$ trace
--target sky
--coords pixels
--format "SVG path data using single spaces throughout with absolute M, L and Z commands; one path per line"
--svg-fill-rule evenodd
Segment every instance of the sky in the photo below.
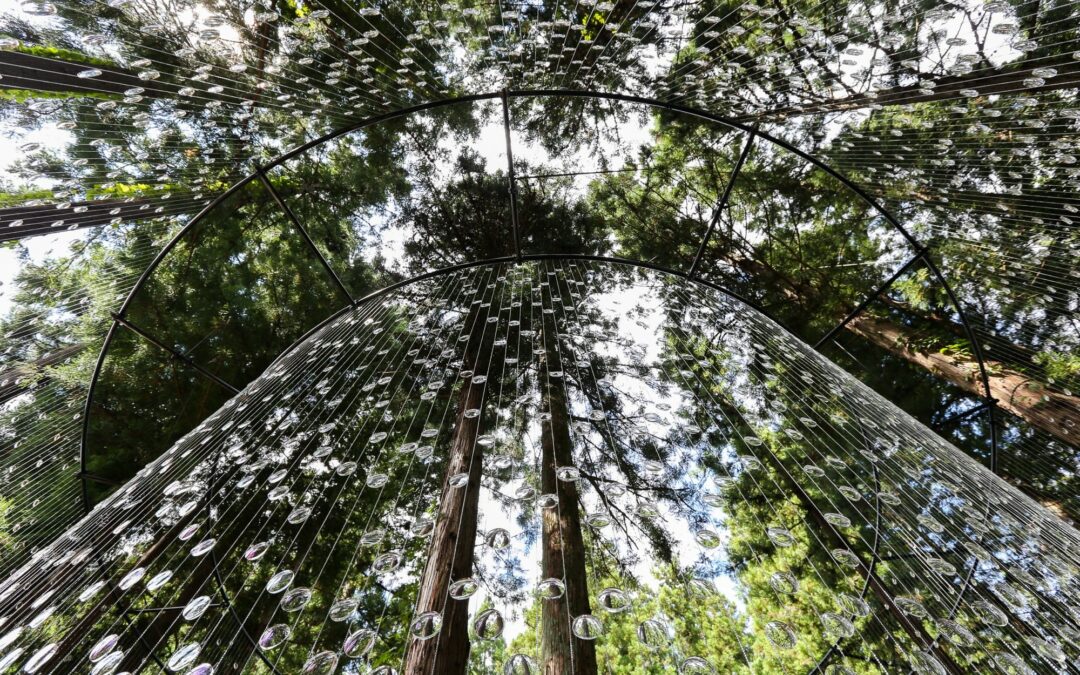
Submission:
M 86 232 L 66 232 L 25 238 L 20 241 L 20 245 L 26 250 L 30 261 L 35 262 L 66 255 L 70 250 L 70 246 L 75 242 L 85 238 Z M 12 296 L 16 289 L 14 281 L 23 263 L 19 256 L 19 249 L 15 247 L 0 247 L 0 316 L 6 315 L 12 306 Z

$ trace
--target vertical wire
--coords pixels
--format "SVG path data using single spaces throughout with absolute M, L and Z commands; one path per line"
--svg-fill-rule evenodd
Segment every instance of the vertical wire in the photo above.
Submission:
M 171 559 L 165 561 L 165 567 L 170 567 L 177 561 L 182 558 L 186 557 L 186 550 L 178 549 L 173 552 Z M 278 408 L 273 393 L 263 396 L 262 401 L 268 403 L 267 408 L 272 411 Z M 267 430 L 267 434 L 263 439 L 264 444 L 274 433 L 279 431 L 279 427 L 276 423 L 272 430 Z M 291 360 L 298 360 L 307 352 L 304 350 L 300 350 L 293 355 Z M 284 381 L 275 384 L 283 391 L 289 387 L 288 381 Z M 224 516 L 218 518 L 219 522 L 229 522 Z M 240 509 L 247 508 L 245 503 Z M 224 443 L 224 438 L 219 442 Z M 311 404 L 313 408 L 317 404 Z M 282 418 L 282 422 L 288 418 Z M 235 491 L 239 488 L 231 488 Z M 203 508 L 209 508 L 208 504 Z M 208 579 L 203 583 L 209 583 Z M 231 501 L 229 502 L 235 504 L 236 502 Z M 313 348 L 317 349 L 318 345 Z M 302 373 L 301 377 L 305 377 Z M 248 503 L 252 503 L 250 499 Z M 374 307 L 371 309 L 378 309 Z
M 387 512 L 391 512 L 400 504 L 406 481 L 411 473 L 413 464 L 416 459 L 416 453 L 411 453 L 405 475 L 401 481 L 401 487 Z M 339 597 L 343 588 L 348 582 L 348 576 L 356 563 L 361 549 L 358 546 L 350 557 L 337 592 L 333 597 Z M 434 351 L 440 347 L 439 338 L 428 335 L 420 335 L 421 343 L 427 343 L 428 355 L 424 359 L 429 359 L 438 355 Z M 450 284 L 449 279 L 442 284 L 441 298 L 451 297 L 452 290 L 449 294 L 446 289 L 451 289 L 458 283 L 458 274 L 451 277 L 454 286 Z M 327 618 L 323 621 L 309 651 L 309 658 L 314 654 L 325 623 L 329 620 L 330 608 L 327 612 Z M 413 412 L 412 417 L 404 430 L 407 436 L 409 430 L 415 428 L 415 423 L 419 418 L 420 409 L 419 405 Z M 364 528 L 365 533 L 370 531 L 371 521 L 376 515 L 378 508 L 376 503 L 367 516 Z M 426 485 L 430 476 L 432 464 L 428 462 L 428 466 L 424 473 L 422 484 Z M 380 556 L 385 536 L 375 549 L 374 554 L 376 559 Z M 425 406 L 427 411 L 424 423 L 425 426 L 435 406 Z M 420 387 L 421 378 L 417 377 L 412 385 L 413 392 Z M 388 602 L 383 605 L 383 610 L 377 623 L 381 625 L 381 621 L 389 604 Z M 330 558 L 329 553 L 333 553 L 333 547 L 330 552 L 325 555 L 323 565 L 324 569 Z M 359 503 L 362 494 L 358 494 L 354 501 L 353 512 Z M 335 541 L 335 548 L 344 530 L 342 530 Z M 386 447 L 387 443 L 385 440 L 381 447 Z M 423 499 L 417 501 L 422 504 Z M 373 465 L 378 463 L 377 458 Z

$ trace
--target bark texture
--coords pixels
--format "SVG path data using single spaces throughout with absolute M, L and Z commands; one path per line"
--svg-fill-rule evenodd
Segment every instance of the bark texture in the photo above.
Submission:
M 963 98 L 962 90 L 971 89 L 977 91 L 980 96 L 1019 94 L 1028 95 L 1075 88 L 1080 84 L 1080 62 L 1074 61 L 1068 53 L 1048 58 L 1035 60 L 999 69 L 991 68 L 980 69 L 965 75 L 934 78 L 935 86 L 931 93 L 921 93 L 919 84 L 900 86 L 876 92 L 876 97 L 858 94 L 838 99 L 769 111 L 748 119 L 768 119 L 862 109 L 874 104 L 885 106 L 901 104 L 924 103 Z M 1025 84 L 1025 80 L 1033 77 L 1032 69 L 1050 67 L 1057 69 L 1057 75 L 1045 79 L 1042 85 L 1032 87 Z
M 131 220 L 156 217 L 184 210 L 186 205 L 174 205 L 167 201 L 156 203 L 150 199 L 134 199 L 130 202 L 118 199 L 75 202 L 70 209 L 57 209 L 55 204 L 48 204 L 16 206 L 0 209 L 0 242 L 17 240 L 25 237 L 75 229 L 80 229 L 105 225 L 116 217 Z M 161 214 L 155 213 L 157 206 L 166 208 Z
M 0 405 L 16 397 L 29 390 L 36 381 L 36 376 L 42 372 L 44 368 L 62 363 L 76 356 L 86 348 L 85 344 L 80 343 L 60 348 L 43 356 L 32 362 L 17 365 L 5 371 L 0 373 Z
M 1003 362 L 984 360 L 988 375 L 990 393 L 1000 408 L 1072 446 L 1080 446 L 1080 396 L 1066 394 L 1046 388 L 1036 379 L 1030 377 Z M 922 351 L 910 347 L 918 337 L 915 330 L 900 323 L 862 313 L 846 325 L 844 329 L 884 349 L 893 355 L 925 370 L 967 392 L 977 396 L 985 395 L 976 359 L 967 356 L 944 354 L 934 349 Z M 766 283 L 775 284 L 787 298 L 803 307 L 813 307 L 821 304 L 817 289 L 795 282 L 759 261 L 728 253 L 723 259 L 738 269 Z M 961 326 L 944 327 L 941 322 L 929 320 L 937 329 L 956 335 L 966 336 Z M 1023 353 L 1023 347 L 1017 347 L 1016 351 Z M 837 315 L 837 321 L 842 320 L 844 315 Z
M 574 618 L 591 612 L 589 602 L 585 560 L 585 550 L 580 519 L 578 490 L 575 482 L 557 480 L 557 467 L 574 466 L 566 391 L 563 378 L 542 378 L 540 384 L 545 410 L 551 413 L 551 420 L 542 427 L 541 493 L 558 495 L 558 507 L 544 510 L 542 515 L 543 533 L 542 566 L 544 578 L 556 578 L 564 580 L 565 592 L 558 600 L 544 600 L 542 605 L 541 668 L 544 675 L 592 675 L 598 672 L 594 643 L 574 637 L 570 626 Z M 555 344 L 554 318 L 545 314 L 543 333 L 547 350 L 542 359 L 541 372 L 561 371 L 562 365 Z
M 126 90 L 137 87 L 142 88 L 147 96 L 164 96 L 175 95 L 178 87 L 155 80 L 142 80 L 134 73 L 117 66 L 98 66 L 90 63 L 69 61 L 15 51 L 2 51 L 0 55 L 0 89 L 21 89 L 78 94 L 99 93 L 122 95 Z M 77 73 L 95 68 L 101 70 L 102 74 L 93 78 L 80 78 Z
M 470 648 L 468 601 L 448 598 L 448 587 L 454 581 L 472 576 L 477 528 L 480 483 L 483 471 L 483 448 L 475 443 L 481 417 L 467 419 L 463 413 L 469 409 L 482 409 L 484 387 L 464 382 L 458 394 L 458 410 L 433 534 L 420 583 L 415 614 L 433 611 L 442 612 L 442 627 L 438 636 L 425 640 L 410 639 L 406 652 L 403 673 L 415 674 L 464 675 L 467 671 Z M 472 328 L 463 362 L 472 363 L 474 372 L 483 374 L 488 371 L 491 336 L 485 336 L 486 323 L 479 313 L 480 306 L 475 306 L 468 320 Z M 467 472 L 469 480 L 467 487 L 455 488 L 449 485 L 450 477 Z
M 997 406 L 1071 445 L 1080 445 L 1080 398 L 1045 388 L 1041 383 L 998 362 L 985 360 L 991 396 L 997 400 Z M 919 351 L 908 346 L 908 329 L 894 323 L 863 314 L 848 323 L 847 329 L 868 341 L 942 378 L 973 395 L 984 396 L 984 389 L 976 360 L 970 357 L 945 354 L 935 350 Z

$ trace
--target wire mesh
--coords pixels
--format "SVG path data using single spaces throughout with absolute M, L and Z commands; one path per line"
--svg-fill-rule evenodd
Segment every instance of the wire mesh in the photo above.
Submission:
M 468 268 L 410 284 L 352 309 L 311 336 L 24 567 L 0 589 L 6 623 L 4 665 L 36 671 L 167 669 L 182 672 L 330 672 L 367 667 L 385 672 L 445 672 L 465 665 L 478 670 L 597 672 L 639 665 L 651 672 L 737 672 L 842 668 L 857 672 L 1059 669 L 1074 651 L 1077 532 L 757 312 L 723 293 L 678 277 L 622 265 L 552 260 Z

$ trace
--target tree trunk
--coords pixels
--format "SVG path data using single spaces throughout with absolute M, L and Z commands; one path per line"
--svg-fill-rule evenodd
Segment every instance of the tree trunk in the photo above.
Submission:
M 147 96 L 173 96 L 178 87 L 158 81 L 141 80 L 136 73 L 124 69 L 118 65 L 96 65 L 84 62 L 68 61 L 15 51 L 2 51 L 0 55 L 0 89 L 21 89 L 54 92 L 63 92 L 79 95 L 95 92 L 118 95 L 122 95 L 126 90 L 137 87 L 144 89 Z M 100 76 L 92 78 L 79 78 L 78 73 L 95 68 L 103 71 Z
M 188 577 L 182 589 L 170 602 L 169 607 L 155 611 L 149 623 L 143 626 L 136 625 L 132 632 L 140 638 L 125 651 L 120 670 L 135 672 L 141 668 L 145 668 L 151 659 L 163 661 L 169 657 L 164 648 L 168 640 L 176 634 L 184 622 L 180 618 L 181 612 L 191 600 L 200 595 L 210 596 L 215 603 L 222 603 L 222 598 L 212 577 L 215 561 L 214 555 L 205 555 L 199 561 Z
M 1080 397 L 1067 395 L 1044 387 L 1038 381 L 1007 368 L 1002 363 L 985 360 L 991 396 L 998 400 L 996 405 L 1070 445 L 1080 445 Z M 848 324 L 847 329 L 866 340 L 930 372 L 973 395 L 982 396 L 984 392 L 977 363 L 973 357 L 944 354 L 934 350 L 918 351 L 909 347 L 909 332 L 907 328 L 888 321 L 862 314 Z
M 467 600 L 449 599 L 448 588 L 452 581 L 472 576 L 478 514 L 479 493 L 483 467 L 483 449 L 475 441 L 481 417 L 467 419 L 463 413 L 469 409 L 482 409 L 484 387 L 464 382 L 458 396 L 458 411 L 433 534 L 420 584 L 415 614 L 433 611 L 442 612 L 442 627 L 439 636 L 422 641 L 411 637 L 406 652 L 403 673 L 415 674 L 464 675 L 467 671 L 470 647 Z M 479 315 L 479 307 L 475 305 L 469 319 L 472 323 L 472 333 L 466 348 L 463 363 L 474 363 L 474 373 L 487 373 L 491 348 L 485 348 L 485 321 Z M 459 473 L 468 473 L 469 481 L 467 487 L 455 488 L 448 485 L 449 479 Z
M 115 583 L 110 583 L 104 593 L 87 612 L 72 623 L 61 640 L 57 652 L 57 659 L 79 658 L 76 648 L 86 636 L 92 632 L 101 622 L 102 617 L 111 616 L 109 612 L 131 602 L 131 598 L 124 598 L 125 593 Z M 195 518 L 198 510 L 174 524 L 146 549 L 129 569 L 144 567 L 150 569 L 152 564 L 164 553 L 169 550 L 169 545 L 175 542 L 180 532 Z M 64 568 L 57 568 L 54 577 L 54 586 L 73 594 L 80 588 L 72 584 L 80 579 L 72 576 L 82 570 L 74 571 Z M 153 649 L 148 647 L 140 636 L 138 647 L 139 653 L 148 655 Z M 3 608 L 10 614 L 15 614 L 19 607 Z M 128 619 L 125 615 L 117 613 L 113 621 Z M 56 664 L 63 663 L 58 659 Z M 109 577 L 114 582 L 116 578 Z M 41 584 L 35 581 L 30 583 Z
M 984 360 L 991 396 L 997 400 L 997 406 L 1074 447 L 1080 447 L 1080 397 L 1045 388 L 1039 381 L 1010 368 L 1003 362 Z M 918 351 L 908 347 L 914 337 L 912 328 L 884 319 L 872 317 L 864 312 L 846 325 L 845 329 L 886 350 L 891 354 L 925 370 L 975 396 L 985 396 L 976 360 L 972 357 L 947 355 L 934 350 Z M 723 257 L 727 262 L 758 279 L 776 284 L 791 301 L 814 305 L 816 289 L 801 286 L 761 262 L 733 254 Z
M 129 202 L 121 199 L 112 199 L 97 201 L 74 202 L 71 209 L 57 209 L 54 203 L 31 206 L 17 206 L 0 209 L 0 242 L 16 240 L 26 237 L 75 229 L 80 229 L 108 224 L 113 218 L 118 217 L 128 220 L 163 216 L 153 211 L 154 200 L 140 197 Z M 169 212 L 170 201 L 159 203 Z M 172 207 L 171 212 L 186 207 Z M 74 209 L 86 209 L 77 213 Z
M 551 420 L 542 426 L 541 493 L 558 495 L 558 508 L 543 509 L 542 556 L 543 578 L 562 579 L 566 587 L 563 596 L 556 600 L 542 600 L 541 667 L 544 675 L 592 675 L 598 672 L 594 643 L 574 637 L 571 630 L 573 618 L 590 613 L 584 548 L 579 509 L 579 496 L 576 482 L 558 480 L 556 473 L 557 467 L 574 466 L 569 428 L 569 413 L 564 378 L 548 378 L 540 384 L 545 410 L 551 414 Z M 552 336 L 552 340 L 544 340 L 547 350 L 541 361 L 540 373 L 562 370 L 551 314 L 545 315 L 543 336 Z
M 75 356 L 85 349 L 87 345 L 79 343 L 60 348 L 43 356 L 32 362 L 19 364 L 6 371 L 0 373 L 0 404 L 5 403 L 30 389 L 30 385 L 35 381 L 35 376 L 41 372 L 43 368 L 62 363 Z

